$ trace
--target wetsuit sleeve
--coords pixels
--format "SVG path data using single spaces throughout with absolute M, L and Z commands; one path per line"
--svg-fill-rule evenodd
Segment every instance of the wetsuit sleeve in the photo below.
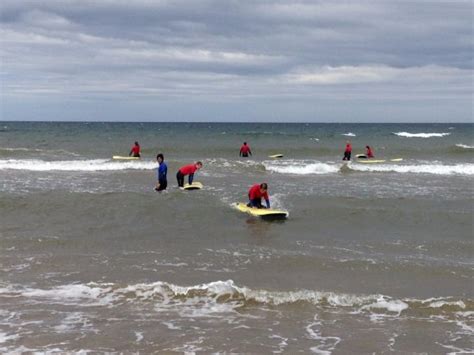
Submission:
M 265 192 L 262 196 L 265 200 L 267 208 L 270 208 L 270 202 L 268 194 L 268 192 Z
M 190 173 L 192 174 L 189 174 L 188 179 L 188 183 L 191 185 L 193 181 L 194 175 L 194 173 Z

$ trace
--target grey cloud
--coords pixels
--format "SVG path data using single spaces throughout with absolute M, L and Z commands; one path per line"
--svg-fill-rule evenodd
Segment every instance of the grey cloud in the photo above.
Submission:
M 269 101 L 287 98 L 304 105 L 311 99 L 337 100 L 341 97 L 371 101 L 377 94 L 380 99 L 415 100 L 448 99 L 463 100 L 465 109 L 472 94 L 473 47 L 472 18 L 473 3 L 469 1 L 297 1 L 176 1 L 114 0 L 24 1 L 4 0 L 0 5 L 0 52 L 2 64 L 2 96 L 8 107 L 14 107 L 15 100 L 20 97 L 33 101 L 39 97 L 43 100 L 55 92 L 55 98 L 112 97 L 156 99 L 179 96 L 183 101 L 199 98 L 210 100 L 215 97 L 231 102 L 253 98 Z M 472 116 L 472 108 L 465 116 Z

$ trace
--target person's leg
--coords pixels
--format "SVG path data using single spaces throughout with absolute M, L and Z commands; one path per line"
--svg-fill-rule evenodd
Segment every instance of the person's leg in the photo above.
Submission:
M 160 180 L 159 182 L 160 184 L 159 189 L 158 187 L 157 191 L 161 191 L 166 189 L 167 187 L 167 180 Z
M 183 187 L 184 185 L 184 176 L 179 170 L 177 174 L 177 176 L 176 174 L 178 185 L 178 187 Z

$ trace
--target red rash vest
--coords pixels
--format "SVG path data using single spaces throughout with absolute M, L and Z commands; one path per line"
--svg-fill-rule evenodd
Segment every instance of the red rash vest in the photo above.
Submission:
M 265 198 L 263 199 L 267 200 L 269 199 L 267 191 L 266 191 L 262 194 L 260 191 L 260 184 L 256 184 L 251 187 L 249 191 L 249 199 L 251 200 Z
M 195 173 L 198 169 L 195 164 L 189 164 L 191 165 L 187 165 L 180 168 L 179 170 L 183 175 L 187 175 Z

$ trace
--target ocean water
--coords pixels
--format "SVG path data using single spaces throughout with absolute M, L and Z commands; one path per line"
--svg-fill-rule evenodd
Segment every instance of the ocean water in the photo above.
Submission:
M 57 351 L 177 352 L 298 353 L 474 353 L 474 239 L 473 234 L 474 124 L 277 124 L 187 123 L 56 123 L 0 122 L 0 352 Z M 265 221 L 240 213 L 231 204 L 245 200 L 250 185 L 267 181 L 272 205 L 290 211 L 286 221 Z M 204 184 L 204 190 L 184 192 L 176 188 L 175 174 L 179 167 L 200 159 L 204 166 L 194 179 Z M 371 145 L 382 164 L 341 163 L 346 140 L 352 140 L 354 154 L 363 153 L 365 145 Z M 159 194 L 153 190 L 156 179 L 156 153 L 163 153 L 168 164 L 168 190 Z M 135 139 L 142 144 L 142 161 L 113 161 L 111 155 L 127 155 Z M 237 157 L 241 142 L 248 141 L 254 154 L 249 160 Z M 268 155 L 284 153 L 284 159 L 268 159 Z

